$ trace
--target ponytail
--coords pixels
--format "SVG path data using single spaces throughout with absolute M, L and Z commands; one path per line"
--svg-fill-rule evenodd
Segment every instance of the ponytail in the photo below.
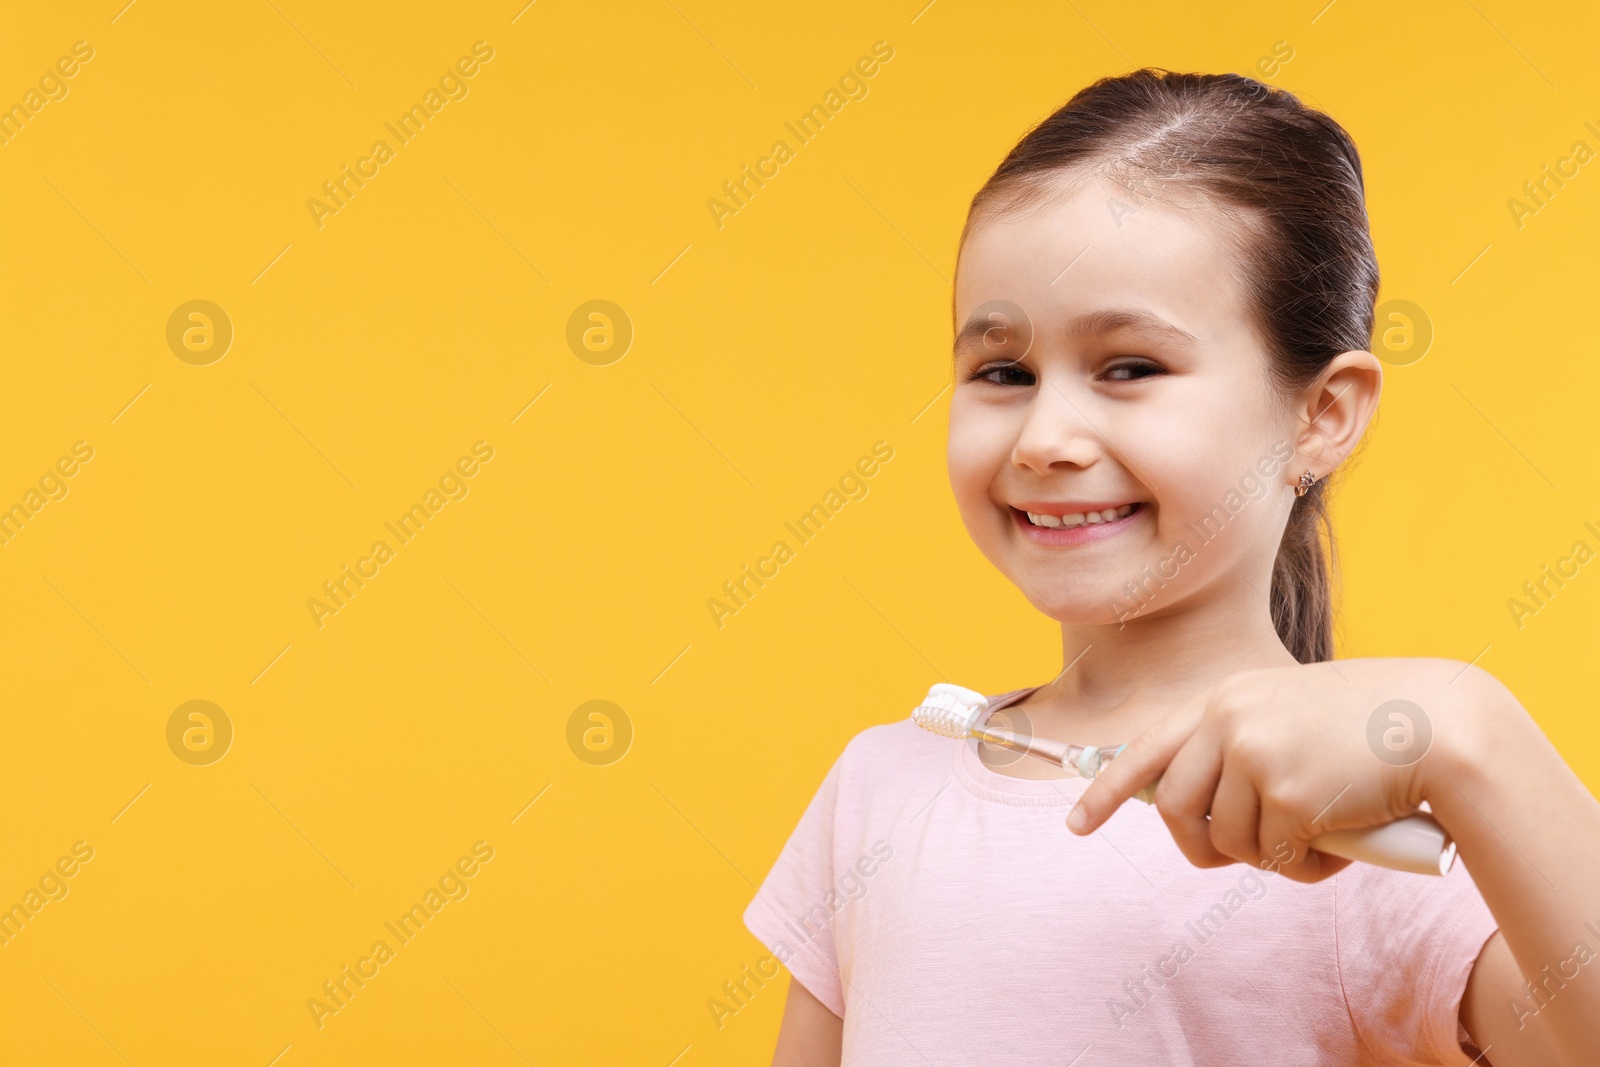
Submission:
M 1285 646 L 1302 664 L 1333 659 L 1333 580 L 1337 562 L 1325 491 L 1329 480 L 1324 478 L 1310 487 L 1306 494 L 1294 500 L 1274 564 L 1269 599 L 1274 627 Z

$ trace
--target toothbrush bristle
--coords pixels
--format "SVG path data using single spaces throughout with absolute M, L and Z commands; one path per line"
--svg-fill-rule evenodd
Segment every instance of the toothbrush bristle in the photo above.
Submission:
M 921 727 L 939 735 L 956 739 L 968 738 L 987 705 L 987 698 L 981 693 L 949 683 L 938 683 L 933 685 L 923 703 L 912 711 L 912 719 Z

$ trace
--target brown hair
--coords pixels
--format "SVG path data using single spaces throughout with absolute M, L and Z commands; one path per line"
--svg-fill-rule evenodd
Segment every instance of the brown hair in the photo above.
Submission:
M 1239 261 L 1251 316 L 1267 348 L 1272 379 L 1285 394 L 1308 386 L 1340 352 L 1369 348 L 1380 277 L 1366 215 L 1361 162 L 1351 137 L 1335 120 L 1286 92 L 1237 74 L 1174 73 L 1156 67 L 1097 80 L 1024 135 L 973 199 L 961 244 L 978 217 L 1002 214 L 1046 198 L 1081 177 L 1101 176 L 1128 189 L 1132 204 L 1111 203 L 1112 212 L 1137 210 L 1156 183 L 1161 196 L 1209 205 L 1234 223 L 1228 242 Z M 1333 658 L 1332 569 L 1337 565 L 1323 479 L 1294 502 L 1274 564 L 1269 603 L 1275 628 L 1289 651 L 1302 663 Z

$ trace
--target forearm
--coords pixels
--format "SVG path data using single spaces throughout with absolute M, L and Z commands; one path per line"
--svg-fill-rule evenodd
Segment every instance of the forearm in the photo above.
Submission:
M 1556 1043 L 1565 1065 L 1600 1063 L 1600 806 L 1513 697 L 1492 678 L 1474 683 L 1482 712 L 1439 723 L 1425 791 L 1432 812 L 1457 842 L 1460 855 L 1526 979 L 1534 988 L 1495 989 L 1488 1001 L 1493 1012 L 1504 1013 L 1493 1026 L 1520 1029 L 1532 1012 Z

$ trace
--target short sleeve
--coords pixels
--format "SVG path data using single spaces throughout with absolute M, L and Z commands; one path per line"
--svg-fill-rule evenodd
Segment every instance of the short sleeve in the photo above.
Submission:
M 805 988 L 841 1019 L 845 1010 L 832 909 L 828 905 L 834 883 L 834 834 L 841 766 L 845 758 L 842 754 L 830 769 L 744 914 L 744 923 Z
M 1333 877 L 1338 968 L 1353 1026 L 1377 1062 L 1386 1065 L 1470 1065 L 1473 1060 L 1460 1050 L 1459 1006 L 1476 959 L 1498 925 L 1461 862 L 1442 878 L 1395 871 L 1356 862 Z

